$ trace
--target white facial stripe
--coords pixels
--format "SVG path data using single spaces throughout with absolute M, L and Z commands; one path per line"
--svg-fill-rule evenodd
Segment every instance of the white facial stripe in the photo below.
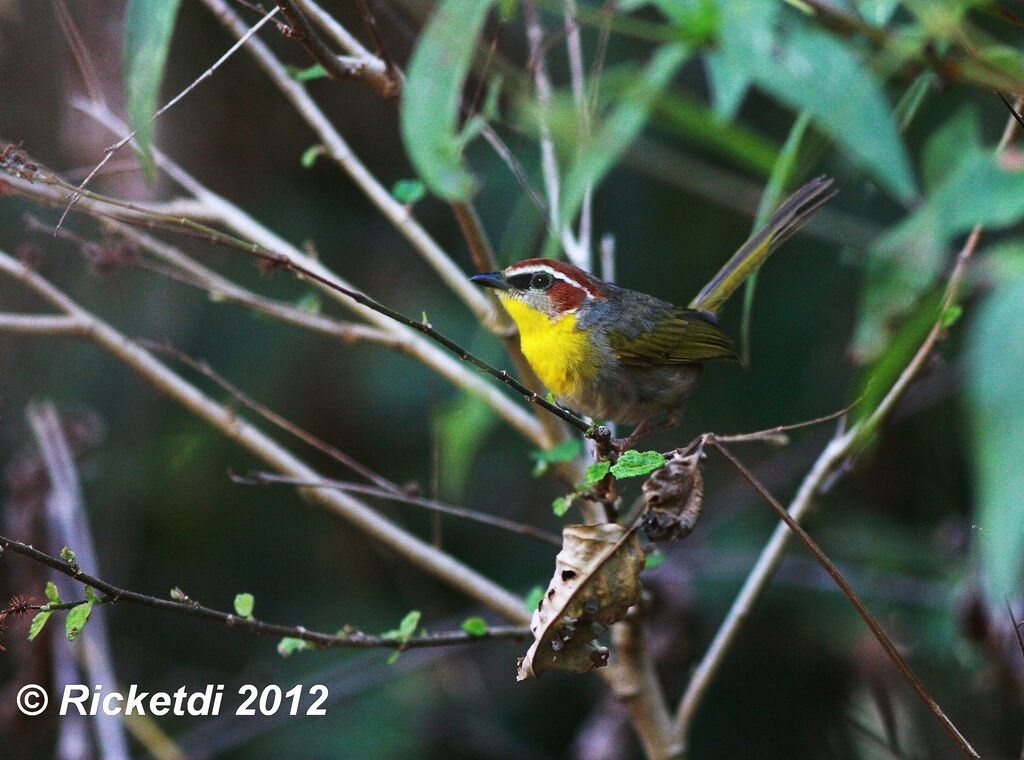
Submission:
M 586 286 L 547 265 L 533 265 L 515 269 L 509 272 L 509 276 L 516 276 L 524 274 L 532 274 L 540 272 L 548 273 L 552 277 L 577 288 L 583 291 L 588 298 L 596 298 L 595 294 L 590 291 Z

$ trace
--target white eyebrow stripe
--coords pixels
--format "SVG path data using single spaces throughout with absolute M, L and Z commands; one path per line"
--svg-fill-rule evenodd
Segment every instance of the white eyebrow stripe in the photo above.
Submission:
M 512 270 L 509 274 L 510 277 L 526 274 L 532 274 L 540 272 L 548 273 L 552 277 L 577 288 L 581 290 L 586 294 L 588 298 L 596 298 L 595 294 L 588 288 L 579 282 L 558 271 L 547 265 L 533 265 Z

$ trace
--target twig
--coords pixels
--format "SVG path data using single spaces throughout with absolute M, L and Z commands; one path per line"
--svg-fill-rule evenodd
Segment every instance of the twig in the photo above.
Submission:
M 276 7 L 254 25 L 243 32 L 238 41 L 209 68 L 183 90 L 153 114 L 149 121 L 154 121 L 183 98 L 202 82 L 212 76 L 213 72 L 220 66 L 278 12 Z M 82 190 L 118 151 L 134 139 L 138 130 L 132 130 L 128 135 L 104 151 L 105 155 L 96 166 L 79 185 L 75 190 Z M 66 216 L 78 199 L 79 194 L 73 192 L 67 207 L 58 221 L 57 228 L 61 227 Z
M 338 635 L 312 631 L 300 626 L 289 626 L 261 621 L 252 617 L 245 617 L 207 607 L 192 601 L 178 601 L 156 597 L 117 587 L 83 571 L 77 564 L 72 564 L 13 539 L 0 535 L 0 548 L 25 557 L 65 575 L 100 592 L 99 603 L 108 604 L 123 602 L 216 622 L 255 634 L 298 639 L 309 642 L 322 649 L 339 648 L 382 648 L 402 650 L 416 648 L 458 645 L 493 639 L 524 639 L 531 635 L 527 627 L 493 626 L 480 636 L 461 631 L 424 635 L 403 641 L 395 638 L 370 635 L 357 631 L 347 634 Z M 46 610 L 66 609 L 68 603 L 38 608 Z
M 712 436 L 707 443 L 718 450 L 750 486 L 771 506 L 778 516 L 831 577 L 867 625 L 890 659 L 921 700 L 965 755 L 976 758 L 980 757 L 936 702 L 902 657 L 894 644 L 836 567 L 807 533 L 776 499 L 736 457 L 719 441 Z
M 485 513 L 444 503 L 434 499 L 421 498 L 407 493 L 349 482 L 328 479 L 312 481 L 301 480 L 265 472 L 254 472 L 244 476 L 231 476 L 234 482 L 246 485 L 282 484 L 305 487 L 327 488 L 366 495 L 419 507 L 527 536 L 560 547 L 562 546 L 562 538 L 528 524 L 505 519 Z
M 0 250 L 0 271 L 22 282 L 61 311 L 82 321 L 85 335 L 149 382 L 226 436 L 281 473 L 297 478 L 316 479 L 320 477 L 316 471 L 226 406 L 215 402 L 168 368 L 150 353 L 80 306 L 46 279 Z M 350 495 L 325 489 L 309 489 L 304 495 L 330 509 L 411 563 L 516 623 L 527 622 L 529 617 L 519 597 L 447 554 L 436 549 Z
M 286 19 L 290 28 L 289 36 L 299 41 L 314 60 L 320 64 L 331 78 L 340 80 L 358 78 L 362 78 L 374 87 L 381 96 L 391 99 L 399 94 L 401 86 L 400 80 L 394 76 L 393 67 L 385 67 L 382 71 L 371 65 L 368 58 L 356 58 L 349 66 L 339 59 L 317 33 L 301 10 L 290 0 L 277 0 L 277 5 Z
M 398 485 L 338 449 L 301 428 L 250 397 L 216 371 L 206 361 L 198 361 L 166 342 L 162 343 L 140 340 L 139 344 L 157 353 L 163 353 L 174 358 L 208 378 L 231 395 L 235 401 L 254 412 L 275 426 L 287 432 L 347 467 L 384 491 L 400 494 L 404 493 Z

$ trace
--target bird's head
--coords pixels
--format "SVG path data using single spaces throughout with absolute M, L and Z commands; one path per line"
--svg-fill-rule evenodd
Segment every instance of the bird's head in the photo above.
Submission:
M 576 313 L 579 308 L 592 301 L 605 300 L 604 283 L 571 264 L 548 259 L 528 259 L 513 264 L 502 271 L 475 275 L 469 279 L 480 285 L 497 289 L 504 304 L 514 319 L 519 306 L 547 316 L 551 321 L 557 321 L 564 316 Z

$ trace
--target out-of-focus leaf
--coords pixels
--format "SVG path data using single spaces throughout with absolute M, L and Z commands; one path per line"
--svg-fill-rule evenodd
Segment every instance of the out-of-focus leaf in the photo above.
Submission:
M 76 556 L 74 552 L 66 545 L 62 547 L 59 557 L 63 560 L 68 563 L 72 565 L 76 564 Z
M 600 481 L 607 475 L 611 468 L 611 462 L 605 459 L 602 459 L 590 465 L 587 469 L 585 476 L 585 485 L 592 485 Z
M 155 170 L 151 150 L 153 135 L 152 119 L 157 110 L 159 91 L 179 3 L 179 0 L 129 0 L 124 17 L 124 61 L 126 109 L 132 129 L 136 132 L 136 141 L 140 148 L 144 174 L 148 181 L 155 179 Z
M 639 575 L 644 566 L 644 554 L 636 535 L 615 522 L 595 525 L 572 525 L 563 527 L 563 547 L 557 556 L 555 571 L 548 588 L 534 612 L 531 627 L 535 640 L 519 663 L 517 680 L 536 678 L 545 670 L 556 669 L 571 672 L 585 672 L 607 665 L 608 650 L 594 641 L 611 625 L 624 618 L 628 609 L 639 601 L 640 590 Z
M 590 138 L 582 144 L 574 162 L 565 179 L 562 196 L 561 219 L 563 225 L 568 224 L 577 214 L 587 186 L 596 186 L 638 135 L 646 123 L 653 104 L 688 55 L 688 49 L 680 45 L 664 45 L 656 51 L 650 63 L 624 92 L 609 114 L 597 127 Z M 546 255 L 552 256 L 557 245 L 557 235 L 549 238 Z
M 251 617 L 254 607 L 254 598 L 252 594 L 246 593 L 240 593 L 235 596 L 234 601 L 234 609 L 236 614 L 242 617 L 247 618 Z
M 571 495 L 567 496 L 561 496 L 553 500 L 552 507 L 553 514 L 558 517 L 562 517 L 567 513 L 573 502 L 575 495 Z
M 400 122 L 403 140 L 413 166 L 432 192 L 448 201 L 467 200 L 475 191 L 476 181 L 464 164 L 462 157 L 463 141 L 458 132 L 462 91 L 476 43 L 493 0 L 442 0 L 436 7 L 421 35 L 410 62 L 407 79 L 402 91 Z
M 722 53 L 714 52 L 704 57 L 712 98 L 712 102 L 715 114 L 724 121 L 733 119 L 751 85 L 751 81 L 744 67 Z
M 474 616 L 463 621 L 461 628 L 464 632 L 472 636 L 482 636 L 486 634 L 488 630 L 487 624 L 485 620 L 478 616 Z
M 542 451 L 536 450 L 531 452 L 530 457 L 536 462 L 532 475 L 538 477 L 546 472 L 550 464 L 565 463 L 573 460 L 582 452 L 582 443 L 577 437 L 560 443 L 550 449 Z
M 304 150 L 300 158 L 300 166 L 305 169 L 311 168 L 315 163 L 318 157 L 324 154 L 325 150 L 322 145 L 316 144 L 318 145 L 313 145 Z
M 645 475 L 664 466 L 666 461 L 662 454 L 656 451 L 646 451 L 642 452 L 630 449 L 621 454 L 615 464 L 610 466 L 610 472 L 617 478 L 627 478 Z
M 418 627 L 421 617 L 421 612 L 417 610 L 412 610 L 404 616 L 397 629 L 390 630 L 381 634 L 382 638 L 389 639 L 400 642 L 404 644 L 410 640 Z M 387 659 L 387 664 L 394 664 L 400 656 L 400 649 L 395 649 Z
M 528 612 L 534 612 L 544 597 L 544 588 L 538 585 L 532 587 L 524 598 L 524 604 Z
M 748 37 L 749 48 L 741 50 L 726 46 L 723 50 L 735 60 L 746 64 L 751 78 L 759 87 L 795 109 L 809 112 L 817 125 L 826 132 L 857 162 L 867 169 L 884 188 L 901 199 L 913 198 L 916 189 L 907 154 L 892 111 L 880 83 L 875 81 L 870 69 L 841 42 L 828 34 L 800 24 L 791 24 L 781 35 L 754 34 Z M 729 8 L 748 3 L 726 3 Z
M 1024 276 L 1017 275 L 1000 281 L 981 304 L 968 332 L 966 359 L 968 405 L 973 436 L 973 456 L 978 508 L 973 519 L 979 529 L 974 537 L 973 551 L 987 601 L 1001 610 L 1005 600 L 1020 594 L 1024 580 L 1024 435 L 1024 323 Z M 1018 263 L 1024 262 L 1024 248 L 1017 248 Z
M 962 158 L 965 147 L 973 148 L 981 144 L 981 136 L 980 121 L 976 111 L 971 108 L 964 108 L 938 128 L 928 140 L 922 152 L 921 172 L 926 192 L 930 194 L 938 189 L 942 182 L 959 163 Z
M 856 6 L 861 15 L 868 21 L 878 25 L 885 25 L 890 21 L 896 10 L 899 6 L 901 0 L 856 0 Z
M 656 122 L 683 132 L 695 142 L 713 150 L 722 155 L 765 174 L 769 173 L 776 160 L 777 148 L 768 141 L 741 125 L 729 123 L 695 99 L 683 93 L 667 92 L 657 99 L 654 118 Z
M 327 72 L 321 64 L 315 64 L 303 69 L 293 68 L 288 68 L 288 74 L 297 81 L 301 82 L 305 82 L 328 77 Z
M 425 186 L 421 181 L 414 179 L 403 179 L 397 181 L 392 188 L 391 193 L 394 198 L 405 205 L 411 205 L 423 198 L 426 192 Z
M 497 418 L 491 407 L 475 396 L 462 393 L 443 406 L 435 416 L 435 426 L 438 444 L 439 476 L 441 490 L 453 498 L 461 498 L 466 483 L 472 472 L 472 466 L 483 442 L 497 424 Z
M 932 176 L 942 173 L 938 184 L 922 206 L 873 245 L 868 253 L 866 268 L 867 278 L 859 323 L 855 332 L 854 349 L 861 359 L 874 360 L 881 354 L 897 320 L 909 312 L 922 294 L 935 284 L 948 259 L 948 250 L 954 238 L 979 223 L 991 228 L 1010 226 L 1024 216 L 1024 169 L 1019 166 L 1003 166 L 990 149 L 979 144 L 976 134 L 943 130 L 936 134 L 939 144 L 929 149 Z M 970 127 L 972 120 L 956 117 L 961 129 Z M 954 163 L 942 172 L 942 161 Z
M 657 549 L 648 553 L 645 559 L 644 568 L 646 570 L 652 570 L 663 564 L 667 556 L 660 550 Z
M 59 604 L 61 601 L 58 591 L 53 581 L 47 581 L 45 585 L 45 595 L 49 603 L 55 604 Z
M 704 56 L 714 112 L 721 118 L 729 120 L 734 117 L 752 83 L 749 64 L 742 59 L 742 50 L 748 47 L 754 38 L 769 36 L 780 4 L 771 2 L 718 2 L 718 49 Z

